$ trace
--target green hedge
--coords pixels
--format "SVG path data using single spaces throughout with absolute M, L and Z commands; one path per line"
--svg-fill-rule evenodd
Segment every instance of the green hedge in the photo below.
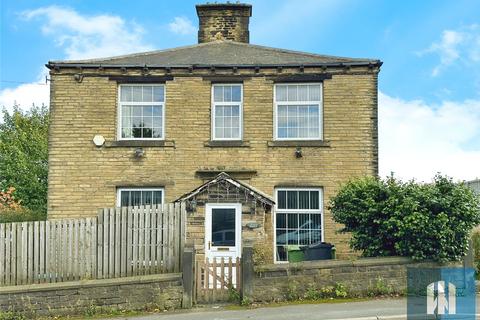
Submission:
M 392 177 L 383 180 L 371 177 L 367 177 L 353 180 L 346 184 L 331 201 L 330 207 L 335 221 L 345 226 L 341 231 L 351 233 L 351 247 L 356 250 L 361 250 L 364 256 L 391 256 L 395 255 L 411 257 L 418 260 L 429 259 L 440 261 L 459 261 L 466 255 L 471 229 L 480 223 L 480 199 L 464 183 L 455 183 L 449 178 L 437 175 L 432 183 L 428 184 L 417 183 L 413 181 L 403 182 Z
M 474 253 L 474 267 L 476 268 L 476 272 L 477 278 L 478 280 L 480 277 L 480 228 L 479 230 L 478 228 L 474 230 L 472 237 Z

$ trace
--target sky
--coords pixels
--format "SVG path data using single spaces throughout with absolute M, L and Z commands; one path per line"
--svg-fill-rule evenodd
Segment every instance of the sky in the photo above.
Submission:
M 429 182 L 438 171 L 459 181 L 480 178 L 480 14 L 480 1 L 474 0 L 441 1 L 437 0 L 414 1 L 360 0 L 252 0 L 253 14 L 250 24 L 250 43 L 316 53 L 351 57 L 378 58 L 384 62 L 379 77 L 379 125 L 380 175 L 385 176 L 392 174 L 402 179 L 412 179 Z M 196 44 L 198 22 L 194 5 L 207 2 L 184 0 L 95 1 L 89 0 L 0 0 L 0 106 L 11 110 L 14 103 L 26 110 L 33 104 L 49 104 L 49 85 L 44 83 L 47 72 L 44 66 L 49 60 L 95 58 Z

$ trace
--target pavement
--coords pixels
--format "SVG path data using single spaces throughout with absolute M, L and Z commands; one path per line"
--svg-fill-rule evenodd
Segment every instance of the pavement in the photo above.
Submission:
M 252 320 L 328 320 L 397 320 L 406 319 L 406 298 L 399 298 L 397 299 L 382 299 L 357 302 L 333 303 L 305 304 L 298 304 L 253 308 L 255 309 L 229 310 L 222 306 L 212 306 L 171 313 L 155 314 L 115 319 L 148 320 L 241 320 L 247 319 Z M 477 300 L 477 305 L 480 305 L 480 296 Z M 477 319 L 480 319 L 480 315 L 477 314 Z

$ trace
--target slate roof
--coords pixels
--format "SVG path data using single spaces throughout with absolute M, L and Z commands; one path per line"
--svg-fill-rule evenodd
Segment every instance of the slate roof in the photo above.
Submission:
M 240 181 L 233 178 L 225 172 L 222 172 L 213 179 L 203 184 L 190 192 L 183 195 L 173 202 L 180 202 L 188 200 L 194 197 L 212 185 L 225 181 L 234 186 L 240 189 L 245 190 L 252 196 L 257 200 L 267 205 L 271 206 L 275 205 L 275 201 L 272 197 L 248 184 Z
M 339 57 L 300 52 L 224 40 L 197 44 L 195 45 L 155 51 L 99 59 L 79 60 L 50 61 L 46 66 L 50 68 L 57 66 L 62 67 L 96 67 L 100 66 L 107 67 L 142 67 L 146 65 L 150 67 L 162 67 L 219 66 L 236 66 L 240 67 L 257 66 L 297 66 L 301 65 L 308 66 L 363 65 L 381 65 L 382 61 L 375 59 L 366 59 Z

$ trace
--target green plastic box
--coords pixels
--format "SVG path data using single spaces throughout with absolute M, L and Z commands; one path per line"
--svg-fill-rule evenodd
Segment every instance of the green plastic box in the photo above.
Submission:
M 288 257 L 288 261 L 292 263 L 295 262 L 299 262 L 304 261 L 304 254 L 303 250 L 301 250 L 300 246 L 296 245 L 289 245 L 288 247 L 287 245 Z

